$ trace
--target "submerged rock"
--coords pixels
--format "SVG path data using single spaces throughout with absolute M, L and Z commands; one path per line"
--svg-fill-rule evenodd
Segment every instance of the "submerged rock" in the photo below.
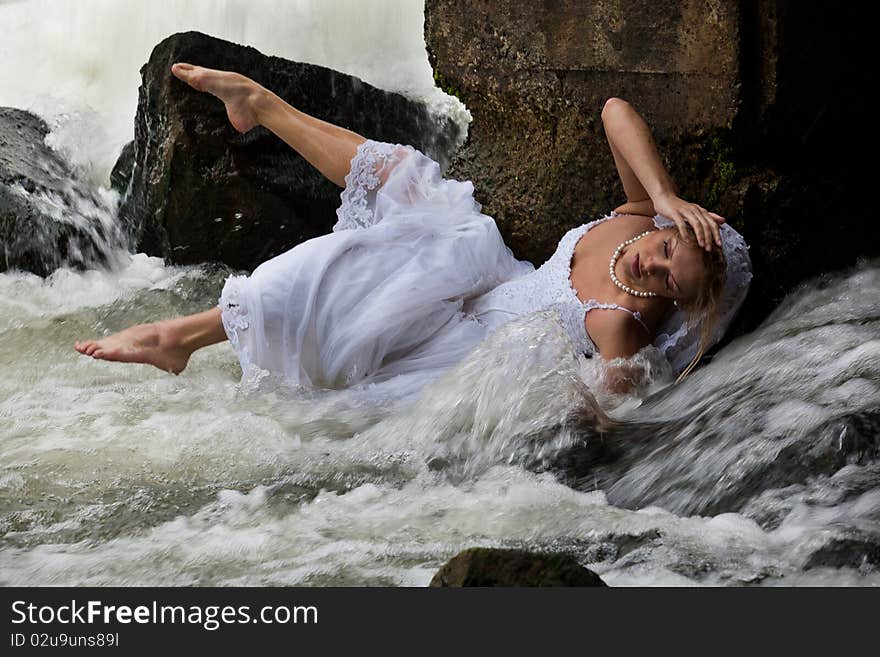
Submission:
M 841 532 L 840 535 L 832 536 L 822 545 L 814 550 L 805 561 L 803 568 L 807 570 L 814 568 L 826 567 L 837 568 L 847 567 L 865 570 L 871 570 L 880 567 L 880 532 L 853 532 L 847 533 Z
M 574 557 L 566 554 L 539 554 L 522 550 L 489 548 L 470 548 L 453 557 L 440 568 L 430 582 L 430 587 L 480 587 L 595 586 L 602 587 L 607 586 L 598 575 L 580 565 Z
M 122 245 L 121 236 L 116 230 L 112 215 L 114 204 L 112 198 L 104 198 L 84 184 L 78 184 L 70 167 L 59 155 L 44 143 L 49 130 L 44 120 L 25 111 L 12 108 L 0 108 L 0 271 L 20 269 L 44 276 L 64 265 L 80 268 L 104 263 L 113 247 Z
M 460 128 L 450 120 L 433 116 L 426 106 L 375 88 L 354 77 L 322 67 L 263 55 L 257 50 L 193 32 L 172 35 L 157 45 L 143 68 L 133 146 L 123 154 L 114 171 L 115 183 L 125 194 L 120 214 L 138 250 L 181 264 L 221 261 L 235 268 L 250 269 L 301 242 L 330 231 L 341 192 L 280 139 L 261 126 L 243 135 L 231 127 L 222 102 L 209 94 L 193 90 L 170 73 L 171 64 L 178 61 L 239 72 L 257 81 L 302 111 L 377 140 L 411 144 L 444 163 L 461 137 Z

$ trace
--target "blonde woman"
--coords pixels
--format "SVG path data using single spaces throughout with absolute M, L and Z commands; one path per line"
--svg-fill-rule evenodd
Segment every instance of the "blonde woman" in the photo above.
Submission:
M 269 371 L 296 385 L 336 388 L 385 383 L 402 395 L 410 394 L 461 360 L 480 341 L 507 321 L 539 310 L 555 309 L 576 350 L 611 363 L 605 385 L 614 392 L 627 391 L 639 377 L 626 360 L 649 344 L 660 350 L 678 373 L 686 374 L 708 347 L 720 338 L 744 299 L 752 273 L 744 240 L 720 216 L 678 197 L 675 185 L 662 164 L 647 124 L 626 101 L 609 99 L 601 116 L 628 202 L 608 216 L 572 229 L 561 239 L 554 255 L 540 268 L 516 259 L 504 243 L 492 218 L 481 213 L 471 183 L 443 179 L 437 163 L 411 147 L 376 142 L 298 111 L 277 96 L 243 75 L 178 63 L 171 73 L 198 91 L 211 93 L 224 102 L 231 124 L 241 133 L 263 124 L 344 191 L 333 232 L 303 243 L 259 266 L 250 276 L 230 276 L 223 287 L 218 306 L 195 315 L 135 326 L 105 338 L 75 343 L 76 351 L 96 359 L 145 363 L 179 375 L 196 349 L 230 339 L 245 374 Z

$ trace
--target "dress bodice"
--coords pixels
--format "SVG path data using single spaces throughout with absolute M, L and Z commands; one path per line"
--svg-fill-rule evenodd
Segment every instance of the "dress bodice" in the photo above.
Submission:
M 556 310 L 563 325 L 579 352 L 591 355 L 598 351 L 586 332 L 585 317 L 589 310 L 596 308 L 625 310 L 641 321 L 640 314 L 614 304 L 603 304 L 594 299 L 582 301 L 570 281 L 572 259 L 577 243 L 593 227 L 616 216 L 610 215 L 569 230 L 562 238 L 553 255 L 542 265 L 531 273 L 504 283 L 472 301 L 468 309 L 477 320 L 487 324 L 493 329 L 505 321 L 541 310 L 551 309 Z
M 411 147 L 365 141 L 356 148 L 333 232 L 308 240 L 260 265 L 250 276 L 229 276 L 219 299 L 223 326 L 241 362 L 243 376 L 258 382 L 267 372 L 295 385 L 332 388 L 359 386 L 384 404 L 415 397 L 424 386 L 463 360 L 492 331 L 513 319 L 542 310 L 555 310 L 576 350 L 591 355 L 597 352 L 583 325 L 587 312 L 594 308 L 626 308 L 580 299 L 571 282 L 571 264 L 577 243 L 590 229 L 614 215 L 573 228 L 562 237 L 553 256 L 537 270 L 530 262 L 518 260 L 506 245 L 494 221 L 473 198 L 473 183 L 444 179 L 439 164 Z M 699 332 L 688 329 L 685 317 L 678 311 L 657 332 L 654 344 L 681 372 L 699 348 Z M 743 271 L 732 281 L 738 291 L 721 310 L 731 317 L 745 293 L 750 271 Z M 725 241 L 744 253 L 742 238 Z M 748 267 L 747 255 L 736 260 Z

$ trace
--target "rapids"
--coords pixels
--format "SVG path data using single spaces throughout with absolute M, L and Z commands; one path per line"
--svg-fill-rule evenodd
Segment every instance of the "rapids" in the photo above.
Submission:
M 589 387 L 600 374 L 594 362 L 574 354 L 553 318 L 542 312 L 506 325 L 410 405 L 392 406 L 366 392 L 290 390 L 268 379 L 243 381 L 232 348 L 225 343 L 199 351 L 179 378 L 145 367 L 90 360 L 72 350 L 74 340 L 112 333 L 132 324 L 203 310 L 215 304 L 227 270 L 214 266 L 172 267 L 155 258 L 115 248 L 106 268 L 57 271 L 46 279 L 19 272 L 0 273 L 0 585 L 426 585 L 439 565 L 460 549 L 481 544 L 571 551 L 611 585 L 880 585 L 880 313 L 880 266 L 872 261 L 811 281 L 792 292 L 759 329 L 732 342 L 678 387 L 660 366 L 643 398 L 609 399 L 594 399 Z M 467 110 L 435 88 L 421 37 L 422 5 L 417 1 L 160 1 L 135 5 L 104 0 L 0 2 L 0 19 L 9 37 L 0 42 L 0 104 L 37 111 L 53 126 L 49 143 L 73 163 L 84 182 L 101 191 L 120 148 L 131 136 L 140 67 L 154 44 L 172 32 L 193 28 L 286 57 L 328 65 L 414 97 L 424 98 L 467 121 Z M 113 203 L 100 210 L 112 221 Z M 396 38 L 383 38 L 390 24 Z

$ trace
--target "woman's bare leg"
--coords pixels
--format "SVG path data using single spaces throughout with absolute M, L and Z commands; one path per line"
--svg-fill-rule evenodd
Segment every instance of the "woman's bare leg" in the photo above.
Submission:
M 360 135 L 300 112 L 269 91 L 248 78 L 239 74 L 179 63 L 172 66 L 172 73 L 195 89 L 213 94 L 224 102 L 230 122 L 239 132 L 245 132 L 259 125 L 263 125 L 287 143 L 330 180 L 342 187 L 357 148 L 365 139 Z M 150 364 L 177 375 L 184 370 L 190 357 L 195 350 L 227 339 L 221 320 L 220 307 L 190 316 L 135 326 L 100 340 L 77 341 L 73 347 L 81 354 L 104 360 Z
M 366 140 L 361 135 L 310 116 L 294 108 L 276 95 L 250 79 L 237 73 L 215 70 L 183 63 L 177 63 L 172 66 L 172 74 L 197 90 L 210 93 L 224 102 L 231 123 L 236 130 L 244 133 L 258 125 L 264 126 L 283 140 L 330 180 L 341 187 L 345 185 L 344 180 L 358 146 Z
M 74 348 L 81 354 L 104 360 L 150 364 L 177 375 L 184 370 L 192 353 L 198 349 L 227 339 L 221 320 L 221 308 L 215 308 L 189 316 L 134 326 L 100 340 L 91 340 L 75 343 Z

